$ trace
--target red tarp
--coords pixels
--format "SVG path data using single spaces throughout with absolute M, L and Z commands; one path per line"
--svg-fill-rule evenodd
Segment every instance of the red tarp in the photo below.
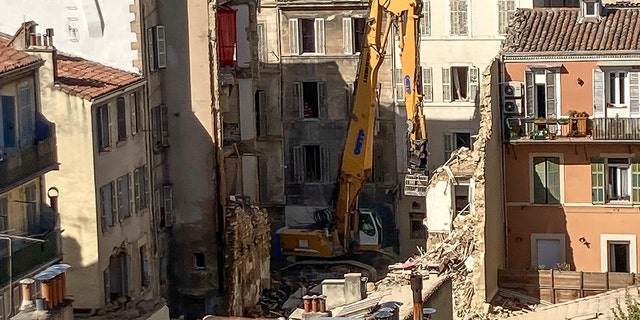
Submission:
M 221 67 L 228 66 L 235 66 L 235 61 L 234 57 L 236 46 L 236 11 L 232 9 L 227 9 L 219 8 L 217 11 L 217 28 L 218 46 L 219 62 Z

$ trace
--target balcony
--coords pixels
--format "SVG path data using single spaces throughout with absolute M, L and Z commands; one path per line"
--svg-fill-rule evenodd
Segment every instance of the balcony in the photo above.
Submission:
M 55 128 L 55 124 L 48 121 L 41 115 L 37 113 L 36 120 L 36 137 L 33 145 L 17 147 L 0 148 L 0 193 L 12 188 L 20 184 L 57 168 L 58 164 L 57 159 L 57 153 Z
M 568 142 L 573 141 L 579 142 L 592 141 L 627 141 L 640 140 L 640 118 L 600 118 L 578 117 L 565 117 L 557 119 L 535 119 L 523 117 L 506 117 L 504 124 L 504 136 L 505 142 L 512 143 L 532 143 L 542 141 Z
M 61 259 L 62 259 L 60 230 L 53 230 L 41 235 L 32 235 L 29 237 L 45 240 L 45 242 L 32 242 L 20 240 L 12 240 L 13 253 L 11 259 L 8 257 L 8 240 L 0 239 L 0 287 L 6 286 L 10 280 L 8 268 L 8 263 L 12 262 L 12 276 L 13 282 L 23 277 Z

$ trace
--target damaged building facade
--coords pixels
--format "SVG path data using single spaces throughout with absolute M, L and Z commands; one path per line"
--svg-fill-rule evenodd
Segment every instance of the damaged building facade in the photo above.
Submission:
M 282 153 L 279 163 L 267 166 L 282 175 L 268 182 L 262 189 L 270 190 L 268 199 L 275 203 L 274 227 L 310 223 L 314 222 L 314 211 L 334 206 L 344 144 L 353 100 L 353 91 L 364 33 L 364 25 L 368 7 L 368 1 L 278 1 L 270 0 L 261 2 L 258 25 L 258 34 L 261 40 L 258 50 L 261 63 L 259 88 L 265 93 L 267 116 L 267 133 L 276 135 L 281 142 Z M 360 207 L 395 211 L 396 175 L 396 160 L 387 155 L 395 153 L 395 124 L 391 78 L 390 56 L 388 53 L 379 73 L 379 104 L 374 146 L 373 172 L 360 197 Z

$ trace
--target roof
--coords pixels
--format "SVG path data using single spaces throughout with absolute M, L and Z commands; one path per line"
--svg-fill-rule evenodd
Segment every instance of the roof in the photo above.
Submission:
M 510 317 L 510 319 L 525 320 L 571 319 L 615 319 L 611 309 L 617 307 L 618 301 L 623 311 L 626 311 L 625 294 L 628 292 L 631 297 L 638 299 L 639 295 L 640 286 L 631 286 L 633 287 L 619 289 L 610 291 L 596 295 L 537 309 L 536 311 L 514 317 Z
M 26 53 L 6 46 L 13 37 L 4 33 L 0 33 L 0 74 L 36 63 L 42 60 L 35 56 L 30 55 Z
M 111 67 L 106 66 L 99 63 L 62 53 L 57 53 L 58 79 L 58 89 L 66 93 L 86 99 L 94 99 L 118 89 L 144 79 L 139 75 Z
M 586 20 L 579 23 L 579 8 L 551 8 L 517 9 L 509 29 L 503 52 L 529 52 L 588 51 L 640 50 L 640 5 L 633 3 L 624 2 L 613 5 L 606 5 L 600 20 Z

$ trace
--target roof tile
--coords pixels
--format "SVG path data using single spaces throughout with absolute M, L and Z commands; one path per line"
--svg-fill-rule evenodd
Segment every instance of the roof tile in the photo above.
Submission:
M 640 8 L 638 4 L 618 3 L 614 6 L 606 6 L 599 21 L 586 20 L 578 24 L 579 14 L 579 8 L 545 8 L 521 9 L 517 10 L 505 41 L 504 52 L 543 52 L 566 51 L 591 51 L 640 50 Z
M 33 64 L 43 61 L 39 58 L 6 46 L 0 46 L 0 75 L 6 72 L 10 71 Z

